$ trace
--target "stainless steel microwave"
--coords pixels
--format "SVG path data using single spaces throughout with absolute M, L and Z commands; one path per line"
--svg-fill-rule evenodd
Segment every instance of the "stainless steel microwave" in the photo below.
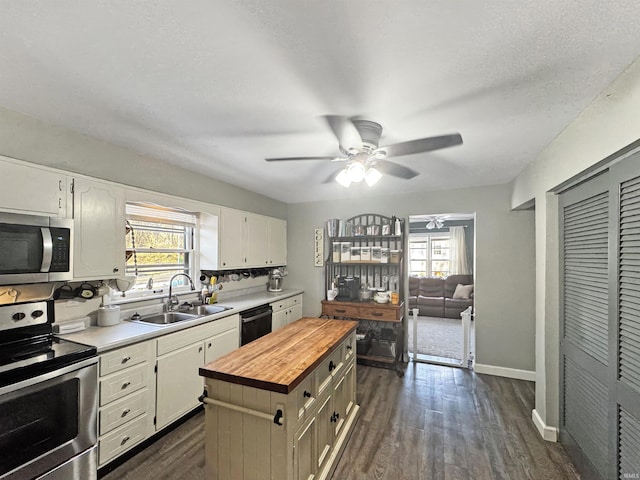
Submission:
M 8 213 L 0 213 L 0 285 L 6 285 L 71 280 L 73 275 L 72 269 L 73 251 L 73 220 L 65 219 Z

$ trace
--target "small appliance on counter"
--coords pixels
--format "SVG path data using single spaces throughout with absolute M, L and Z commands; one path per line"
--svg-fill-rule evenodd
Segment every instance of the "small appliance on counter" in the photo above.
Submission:
M 269 276 L 268 289 L 269 292 L 279 292 L 283 290 L 282 286 L 283 278 L 287 273 L 285 268 L 275 268 L 269 272 Z
M 357 301 L 359 297 L 358 298 L 358 293 L 360 289 L 360 278 L 353 276 L 341 276 L 337 278 L 337 282 L 338 294 L 335 300 L 342 301 Z

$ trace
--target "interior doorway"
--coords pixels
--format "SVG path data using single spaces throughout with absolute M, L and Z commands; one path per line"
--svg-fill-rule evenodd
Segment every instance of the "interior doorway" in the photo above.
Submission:
M 409 314 L 407 325 L 408 355 L 414 361 L 470 367 L 475 357 L 475 323 L 472 318 L 475 299 L 474 286 L 475 240 L 475 213 L 440 213 L 410 216 L 407 259 L 408 285 L 406 297 Z M 417 316 L 412 312 L 417 308 Z

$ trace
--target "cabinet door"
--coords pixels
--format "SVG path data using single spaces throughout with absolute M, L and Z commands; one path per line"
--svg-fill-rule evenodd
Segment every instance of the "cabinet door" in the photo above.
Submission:
M 331 450 L 333 443 L 334 434 L 333 429 L 334 421 L 333 423 L 332 395 L 327 395 L 324 400 L 321 401 L 318 412 L 316 416 L 318 433 L 317 438 L 317 448 L 316 463 L 318 467 L 318 471 L 321 471 L 330 455 Z
M 244 236 L 245 212 L 233 209 L 221 208 L 219 223 L 219 238 L 220 252 L 219 264 L 221 269 L 240 268 L 244 267 Z
M 295 433 L 294 440 L 294 480 L 314 480 L 317 470 L 316 456 L 317 418 L 312 418 L 309 422 L 305 424 Z
M 268 265 L 267 254 L 267 217 L 255 214 L 246 213 L 245 236 L 245 266 L 250 267 L 263 267 Z
M 343 376 L 336 381 L 334 385 L 333 395 L 334 425 L 334 435 L 337 437 L 351 412 L 355 401 L 355 364 L 351 363 L 347 368 Z
M 67 176 L 38 168 L 0 160 L 0 170 L 2 174 L 2 189 L 0 189 L 0 209 L 18 213 L 66 217 L 66 190 Z
M 269 265 L 277 266 L 286 265 L 287 261 L 286 225 L 286 221 L 281 219 L 273 218 L 269 218 L 267 226 L 267 257 Z
M 124 195 L 122 189 L 104 183 L 81 179 L 74 179 L 74 186 L 74 250 L 74 278 L 87 279 L 114 278 L 124 273 L 125 263 L 125 230 Z
M 198 342 L 162 356 L 157 359 L 157 391 L 156 430 L 160 429 L 199 405 L 198 397 L 203 393 L 203 379 L 199 375 L 199 369 L 204 363 L 204 346 L 202 342 Z
M 239 347 L 239 332 L 238 327 L 218 334 L 210 338 L 205 341 L 205 364 L 209 363 L 223 356 Z
M 287 323 L 291 323 L 301 318 L 302 318 L 302 305 L 295 305 L 288 310 L 288 314 Z
M 272 331 L 275 331 L 281 328 L 287 324 L 288 316 L 288 310 L 280 310 L 272 313 Z

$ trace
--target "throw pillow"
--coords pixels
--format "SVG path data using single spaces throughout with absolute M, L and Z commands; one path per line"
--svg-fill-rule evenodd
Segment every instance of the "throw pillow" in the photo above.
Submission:
M 470 300 L 470 296 L 473 291 L 473 284 L 467 285 L 458 284 L 455 290 L 452 299 Z

